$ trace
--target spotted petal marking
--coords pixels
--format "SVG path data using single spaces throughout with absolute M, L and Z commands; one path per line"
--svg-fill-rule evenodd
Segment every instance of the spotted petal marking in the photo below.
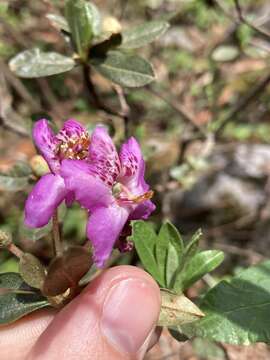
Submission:
M 111 187 L 113 186 L 120 172 L 120 161 L 115 147 L 107 131 L 104 127 L 98 126 L 93 133 L 91 137 L 90 150 L 89 148 L 90 158 L 91 173 L 97 176 L 106 184 Z
M 49 125 L 48 121 L 45 119 L 41 119 L 34 124 L 33 131 L 33 138 L 36 145 L 40 152 L 43 156 L 47 162 L 50 168 L 53 173 L 58 173 L 60 166 L 59 160 L 56 154 L 56 150 L 59 143 L 52 130 Z

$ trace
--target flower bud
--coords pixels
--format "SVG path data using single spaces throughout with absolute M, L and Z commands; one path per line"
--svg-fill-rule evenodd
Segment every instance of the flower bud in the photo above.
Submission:
M 36 175 L 39 177 L 40 177 L 50 172 L 50 170 L 47 163 L 44 158 L 40 155 L 36 155 L 32 157 L 30 161 L 30 165 L 35 175 Z
M 4 248 L 9 246 L 12 242 L 12 237 L 10 233 L 6 231 L 0 230 L 0 248 Z
M 120 23 L 115 17 L 109 16 L 107 17 L 105 17 L 102 24 L 102 28 L 103 32 L 107 33 L 116 34 L 121 32 L 122 31 L 122 27 Z

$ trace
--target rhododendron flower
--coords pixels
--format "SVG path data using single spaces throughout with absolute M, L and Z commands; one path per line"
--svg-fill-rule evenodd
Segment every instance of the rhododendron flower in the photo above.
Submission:
M 43 119 L 36 122 L 33 129 L 33 138 L 37 147 L 47 162 L 51 172 L 41 177 L 32 190 L 27 199 L 25 207 L 25 224 L 30 227 L 41 227 L 47 224 L 57 208 L 64 199 L 69 206 L 74 198 L 72 191 L 67 190 L 63 179 L 60 174 L 61 162 L 65 159 L 79 159 L 82 161 L 88 157 L 89 137 L 85 128 L 76 121 L 71 119 L 65 122 L 63 128 L 55 135 L 49 125 L 47 120 Z
M 89 210 L 90 216 L 87 226 L 87 235 L 93 245 L 94 251 L 94 259 L 97 266 L 102 267 L 109 256 L 121 232 L 128 220 L 146 219 L 156 207 L 150 200 L 153 194 L 144 180 L 145 165 L 139 144 L 133 137 L 123 144 L 119 156 L 112 141 L 105 128 L 99 126 L 94 131 L 91 137 L 89 152 L 89 162 L 85 162 L 76 160 L 64 160 L 61 167 L 61 174 L 65 180 L 66 188 L 70 191 L 74 193 L 75 198 L 81 205 Z

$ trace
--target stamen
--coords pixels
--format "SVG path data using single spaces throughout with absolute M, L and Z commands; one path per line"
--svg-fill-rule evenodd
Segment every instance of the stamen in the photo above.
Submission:
M 143 201 L 151 199 L 153 197 L 154 193 L 151 189 L 150 191 L 147 192 L 142 195 L 135 197 L 131 200 L 134 200 L 132 201 L 138 204 L 139 203 L 143 202 Z
M 61 141 L 56 150 L 56 154 L 62 159 L 72 159 L 81 160 L 85 159 L 88 155 L 88 150 L 90 142 L 89 136 L 87 132 L 85 132 L 78 136 L 76 135 Z
M 146 200 L 148 200 L 152 198 L 154 193 L 152 190 L 150 190 L 141 195 L 137 196 L 133 195 L 123 184 L 117 183 L 116 183 L 113 188 L 113 194 L 118 201 L 118 202 L 122 203 L 131 204 L 138 204 Z

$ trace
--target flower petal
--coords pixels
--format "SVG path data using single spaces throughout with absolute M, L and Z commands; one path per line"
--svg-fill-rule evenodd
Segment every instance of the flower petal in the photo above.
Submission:
M 147 219 L 156 208 L 156 207 L 153 202 L 149 200 L 145 200 L 144 202 L 140 203 L 130 215 L 129 218 L 129 220 Z
M 134 195 L 141 195 L 147 191 L 148 191 L 149 187 L 146 183 L 144 179 L 145 168 L 145 164 L 141 150 L 140 146 L 134 137 L 130 137 L 128 141 L 123 144 L 120 151 L 120 159 L 123 173 L 120 180 L 132 193 Z
M 27 199 L 25 207 L 25 224 L 30 227 L 42 227 L 48 223 L 53 214 L 56 209 L 64 199 L 67 193 L 65 187 L 64 180 L 58 175 L 48 174 L 41 177 L 32 190 Z
M 59 171 L 60 165 L 57 155 L 55 153 L 58 142 L 52 130 L 49 125 L 48 120 L 42 119 L 35 123 L 33 130 L 33 138 L 36 145 L 40 152 L 43 156 L 47 162 L 52 172 L 56 173 Z
M 91 165 L 81 160 L 64 160 L 62 163 L 60 172 L 65 181 L 66 187 L 69 191 L 73 192 L 76 200 L 84 207 L 90 210 L 92 210 L 100 206 L 106 206 L 112 203 L 113 199 L 111 189 L 98 178 L 91 174 Z
M 87 235 L 93 245 L 94 249 L 94 258 L 95 264 L 99 267 L 103 267 L 105 262 L 109 257 L 112 251 L 113 247 L 119 236 L 127 220 L 129 215 L 129 211 L 124 207 L 120 207 L 115 204 L 108 207 L 101 207 L 96 209 L 91 215 L 87 225 Z
M 73 119 L 68 119 L 70 120 L 65 121 L 63 126 L 62 128 L 56 136 L 57 139 L 64 142 L 69 141 L 69 139 L 75 137 L 79 137 L 86 133 L 86 128 L 80 124 L 80 123 Z
M 98 177 L 109 186 L 113 186 L 116 179 L 120 172 L 120 163 L 118 155 L 114 144 L 106 129 L 101 126 L 97 126 L 94 131 L 92 135 L 89 149 L 89 153 L 92 171 Z
M 67 207 L 70 207 L 75 200 L 75 197 L 73 192 L 71 191 L 69 191 L 66 196 L 65 198 L 65 202 Z

